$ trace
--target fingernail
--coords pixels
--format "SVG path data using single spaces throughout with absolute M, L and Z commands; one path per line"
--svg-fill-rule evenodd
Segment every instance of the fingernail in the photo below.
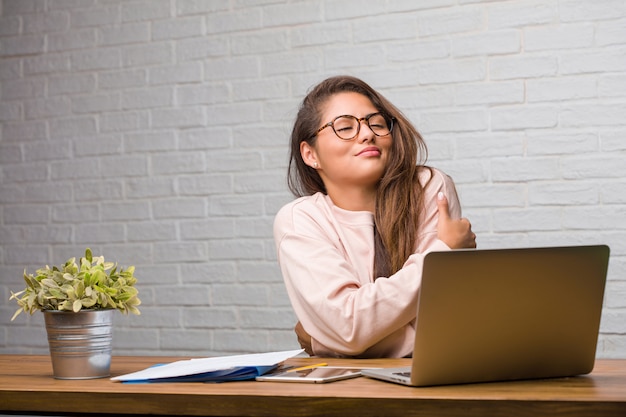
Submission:
M 443 192 L 439 192 L 437 196 L 438 200 L 443 200 L 444 196 Z

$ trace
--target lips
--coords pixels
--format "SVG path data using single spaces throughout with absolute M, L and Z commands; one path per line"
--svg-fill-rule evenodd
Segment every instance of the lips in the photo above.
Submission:
M 374 146 L 370 146 L 363 149 L 358 153 L 357 152 L 357 156 L 379 156 L 382 154 L 381 153 L 380 149 Z

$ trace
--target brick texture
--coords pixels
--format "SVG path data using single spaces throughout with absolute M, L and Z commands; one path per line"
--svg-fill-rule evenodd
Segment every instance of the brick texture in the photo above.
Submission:
M 114 354 L 168 354 L 201 356 L 296 348 L 295 322 L 276 262 L 272 233 L 273 215 L 289 199 L 285 177 L 289 134 L 298 103 L 309 88 L 327 76 L 343 73 L 359 76 L 384 93 L 418 126 L 429 146 L 429 161 L 455 178 L 464 209 L 477 234 L 481 248 L 607 243 L 612 249 L 598 357 L 626 357 L 626 2 L 619 0 L 448 0 L 426 1 L 331 0 L 279 1 L 115 0 L 65 1 L 42 0 L 0 0 L 0 353 L 47 353 L 41 314 L 9 322 L 16 305 L 8 301 L 11 292 L 22 289 L 21 274 L 47 264 L 60 264 L 88 247 L 123 266 L 135 265 L 144 306 L 142 316 L 116 317 Z

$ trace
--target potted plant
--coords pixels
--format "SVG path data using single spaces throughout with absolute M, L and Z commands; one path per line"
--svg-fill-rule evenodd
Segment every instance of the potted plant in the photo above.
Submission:
M 22 312 L 34 313 L 39 310 L 43 312 L 47 331 L 54 376 L 60 379 L 81 379 L 105 377 L 109 375 L 111 355 L 113 311 L 118 310 L 125 314 L 141 314 L 137 306 L 141 304 L 135 284 L 134 266 L 119 270 L 116 263 L 105 262 L 104 256 L 94 257 L 88 247 L 78 265 L 73 257 L 61 267 L 46 267 L 37 270 L 35 274 L 28 274 L 24 270 L 25 289 L 16 293 L 11 292 L 11 299 L 15 299 L 19 307 L 13 316 L 12 321 Z

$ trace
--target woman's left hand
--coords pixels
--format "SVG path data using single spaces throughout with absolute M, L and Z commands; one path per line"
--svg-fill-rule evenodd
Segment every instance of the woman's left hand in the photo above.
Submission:
M 468 219 L 463 218 L 459 219 L 452 219 L 449 212 L 448 201 L 444 194 L 440 192 L 437 197 L 438 211 L 439 216 L 437 229 L 438 233 L 438 238 L 443 241 L 452 249 L 469 248 L 477 248 L 476 236 L 471 229 L 471 224 Z

